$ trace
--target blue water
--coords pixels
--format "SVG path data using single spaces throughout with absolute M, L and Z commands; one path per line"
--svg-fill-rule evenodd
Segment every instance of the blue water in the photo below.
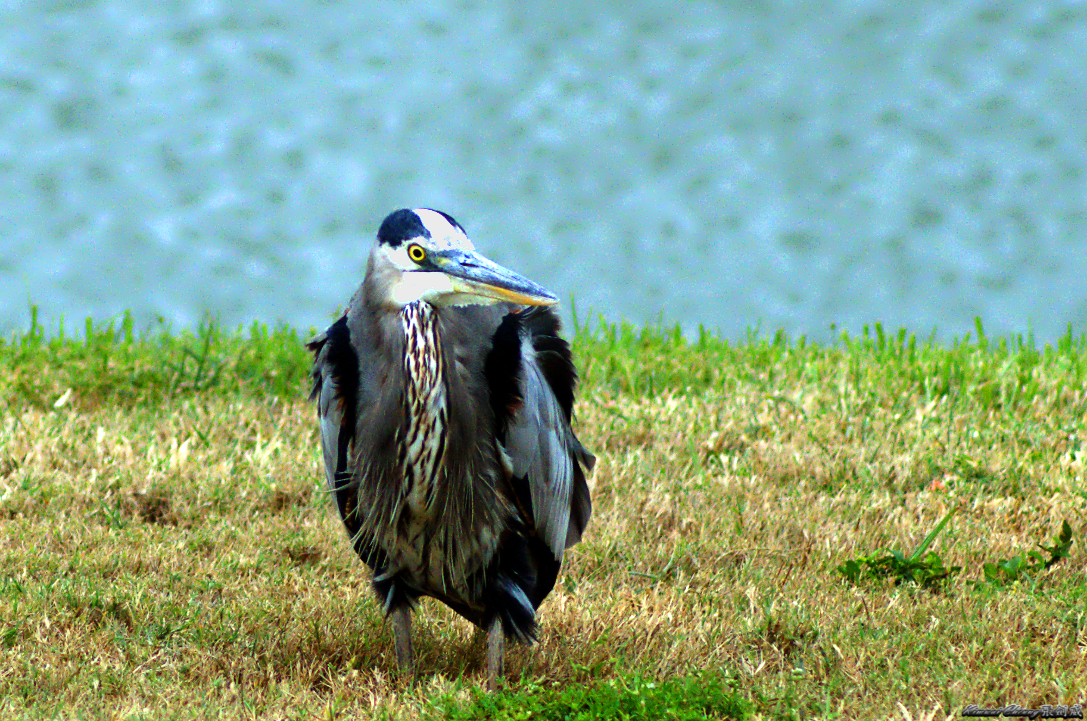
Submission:
M 968 332 L 979 314 L 991 333 L 1032 331 L 1043 341 L 1087 325 L 1087 5 L 1080 2 L 697 2 L 564 3 L 447 2 L 8 2 L 0 10 L 0 331 L 26 327 L 28 297 L 48 319 L 104 319 L 130 308 L 144 327 L 161 316 L 178 328 L 214 315 L 228 324 L 283 320 L 303 328 L 323 325 L 359 283 L 374 230 L 389 209 L 422 205 L 448 210 L 468 229 L 479 249 L 589 310 L 616 319 L 710 327 L 735 337 L 750 327 L 825 338 L 832 323 L 855 330 L 868 321 L 947 337 Z

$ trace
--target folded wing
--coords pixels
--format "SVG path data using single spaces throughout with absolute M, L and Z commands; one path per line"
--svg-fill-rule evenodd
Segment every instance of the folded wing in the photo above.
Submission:
M 515 479 L 526 481 L 531 505 L 531 521 L 537 534 L 559 561 L 564 550 L 579 541 L 592 512 L 585 472 L 592 469 L 596 459 L 582 447 L 571 427 L 573 398 L 577 377 L 568 343 L 558 336 L 558 318 L 551 309 L 535 308 L 508 315 L 495 335 L 495 351 L 509 362 L 517 362 L 516 385 L 508 389 L 505 398 L 500 388 L 498 395 L 502 407 L 495 412 L 506 417 L 504 445 Z

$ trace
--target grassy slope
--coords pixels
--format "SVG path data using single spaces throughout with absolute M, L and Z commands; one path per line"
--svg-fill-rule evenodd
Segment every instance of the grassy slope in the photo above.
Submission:
M 578 334 L 575 347 L 585 380 L 577 409 L 579 434 L 600 459 L 593 482 L 594 518 L 584 541 L 569 554 L 559 586 L 543 607 L 541 644 L 511 654 L 508 690 L 491 698 L 479 693 L 483 641 L 437 603 L 424 603 L 415 626 L 421 682 L 408 689 L 394 682 L 391 638 L 321 488 L 314 416 L 303 395 L 308 361 L 297 334 L 286 329 L 149 334 L 136 338 L 125 321 L 89 328 L 79 340 L 46 339 L 37 328 L 0 345 L 0 591 L 0 717 L 327 717 L 432 715 L 569 717 L 944 718 L 968 703 L 1033 705 L 1087 701 L 1087 595 L 1083 583 L 1087 340 L 1067 337 L 1055 348 L 974 339 L 942 347 L 880 332 L 823 346 L 755 337 L 734 345 L 706 336 L 687 344 L 676 332 L 606 327 Z M 884 580 L 849 584 L 833 569 L 884 547 L 909 551 L 952 510 L 953 518 L 931 549 L 963 571 L 932 591 Z M 1068 518 L 1076 541 L 1070 557 L 1029 579 L 999 587 L 980 581 L 982 564 L 1024 553 L 1055 535 Z

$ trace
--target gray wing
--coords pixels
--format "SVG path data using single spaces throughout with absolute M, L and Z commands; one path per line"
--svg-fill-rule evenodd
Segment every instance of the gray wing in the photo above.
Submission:
M 558 321 L 553 312 L 540 310 L 523 314 L 520 336 L 520 402 L 512 412 L 507 429 L 506 449 L 515 477 L 527 478 L 536 532 L 559 560 L 563 551 L 579 541 L 591 514 L 591 505 L 584 471 L 592 469 L 596 459 L 584 449 L 574 434 L 570 424 L 576 376 L 568 344 L 558 337 Z
M 355 401 L 358 385 L 358 358 L 351 345 L 345 316 L 306 345 L 316 355 L 311 374 L 313 382 L 311 397 L 317 405 L 326 477 L 329 489 L 334 493 L 342 516 L 346 513 L 345 500 L 338 492 L 351 475 L 347 464 L 352 455 L 355 433 Z

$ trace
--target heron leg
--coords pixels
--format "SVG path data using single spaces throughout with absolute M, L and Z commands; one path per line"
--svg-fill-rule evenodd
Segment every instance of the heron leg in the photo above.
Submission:
M 414 665 L 411 641 L 411 610 L 409 605 L 405 604 L 400 606 L 391 612 L 398 671 L 401 678 L 410 680 L 414 678 Z
M 503 674 L 504 666 L 505 636 L 500 618 L 496 616 L 489 626 L 488 633 L 487 656 L 487 682 L 488 690 L 492 692 L 497 690 L 498 678 Z

